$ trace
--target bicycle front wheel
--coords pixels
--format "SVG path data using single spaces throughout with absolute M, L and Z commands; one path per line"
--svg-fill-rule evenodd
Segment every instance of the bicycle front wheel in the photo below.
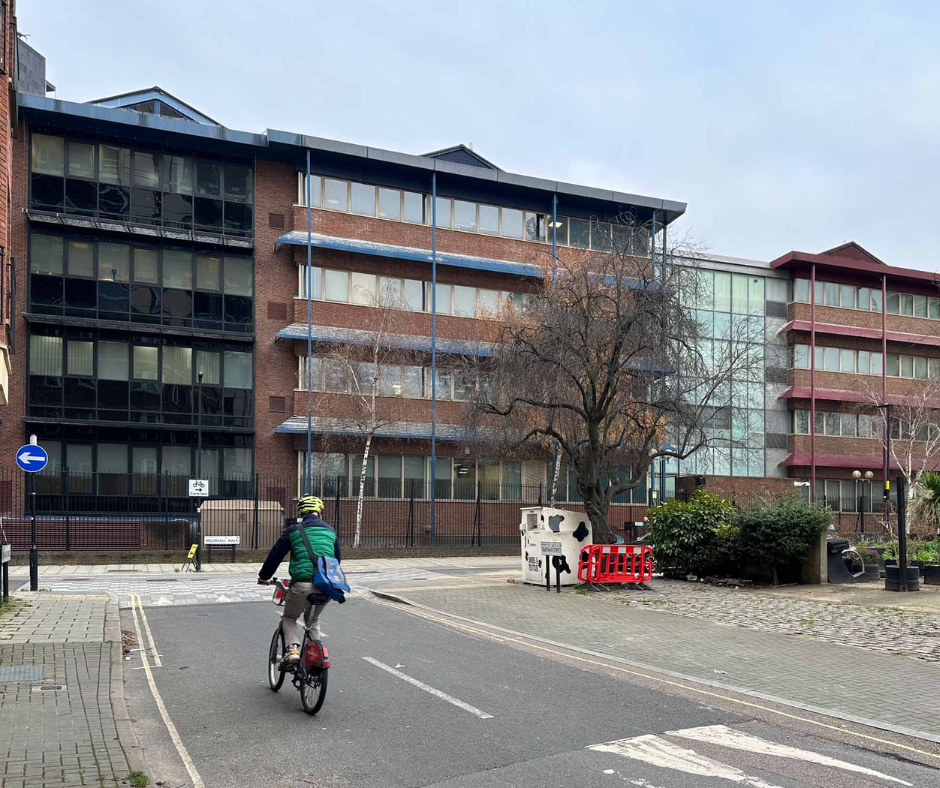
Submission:
M 281 664 L 285 656 L 286 651 L 284 636 L 280 626 L 278 626 L 272 638 L 269 650 L 268 678 L 270 687 L 273 691 L 277 692 L 282 686 L 284 679 L 284 672 L 281 668 Z
M 303 708 L 308 714 L 313 715 L 317 714 L 324 703 L 327 690 L 328 676 L 328 669 L 320 669 L 312 671 L 306 671 L 300 688 L 301 700 Z

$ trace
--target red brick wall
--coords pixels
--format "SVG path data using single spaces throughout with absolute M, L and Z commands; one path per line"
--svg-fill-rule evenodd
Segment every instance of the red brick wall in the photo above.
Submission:
M 754 499 L 766 495 L 781 495 L 798 491 L 794 486 L 792 479 L 782 478 L 739 477 L 710 475 L 705 477 L 706 482 L 705 487 L 707 491 L 735 501 L 738 505 L 745 505 Z M 695 476 L 679 476 L 676 481 L 676 491 L 692 494 L 695 490 Z

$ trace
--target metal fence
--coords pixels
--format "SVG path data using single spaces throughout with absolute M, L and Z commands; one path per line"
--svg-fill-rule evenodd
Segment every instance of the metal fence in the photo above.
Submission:
M 287 521 L 295 515 L 299 480 L 294 476 L 257 475 L 238 479 L 210 479 L 208 498 L 189 498 L 187 476 L 125 474 L 23 473 L 17 470 L 0 472 L 0 523 L 5 537 L 16 550 L 29 549 L 34 516 L 39 550 L 86 551 L 177 551 L 187 549 L 201 530 L 202 536 L 239 536 L 239 550 L 265 550 L 274 542 Z M 315 490 L 325 501 L 324 519 L 336 529 L 342 545 L 380 549 L 470 547 L 515 547 L 519 541 L 520 507 L 548 504 L 545 485 L 457 484 L 438 482 L 434 490 L 434 522 L 431 526 L 431 486 L 420 480 L 366 486 L 358 541 L 356 537 L 358 485 L 341 478 L 324 483 Z M 629 536 L 637 521 L 642 521 L 646 506 L 616 503 L 610 509 L 610 523 L 619 532 Z M 584 512 L 581 502 L 557 500 L 555 506 Z

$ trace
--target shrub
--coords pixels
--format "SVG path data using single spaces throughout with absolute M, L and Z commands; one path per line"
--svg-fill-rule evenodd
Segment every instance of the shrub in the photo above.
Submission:
M 724 562 L 732 560 L 736 549 L 737 533 L 734 523 L 734 510 L 730 502 L 700 488 L 687 503 L 674 498 L 649 511 L 649 533 L 658 566 L 667 576 L 680 577 L 690 574 L 704 575 L 714 571 Z
M 826 507 L 817 503 L 808 503 L 796 496 L 759 501 L 738 514 L 738 526 L 740 530 L 739 544 L 742 555 L 750 559 L 757 564 L 771 569 L 773 583 L 777 585 L 778 569 L 804 560 L 821 533 L 830 527 L 833 513 Z
M 915 487 L 913 497 L 909 505 L 908 512 L 911 523 L 926 529 L 934 530 L 940 528 L 940 473 L 927 471 L 922 474 Z

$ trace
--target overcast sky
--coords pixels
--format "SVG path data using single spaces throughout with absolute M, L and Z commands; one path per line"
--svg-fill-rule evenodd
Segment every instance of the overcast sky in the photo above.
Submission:
M 57 98 L 84 101 L 157 84 L 230 127 L 245 130 L 283 129 L 419 154 L 462 141 L 509 171 L 688 202 L 683 227 L 714 253 L 770 260 L 792 249 L 817 253 L 852 238 L 889 264 L 936 270 L 940 265 L 940 225 L 934 217 L 940 195 L 940 49 L 940 4 L 927 2 L 683 2 L 555 0 L 453 3 L 427 0 L 352 0 L 325 2 L 234 0 L 163 0 L 159 3 L 108 0 L 18 0 L 19 29 L 47 59 L 47 78 L 57 86 Z

